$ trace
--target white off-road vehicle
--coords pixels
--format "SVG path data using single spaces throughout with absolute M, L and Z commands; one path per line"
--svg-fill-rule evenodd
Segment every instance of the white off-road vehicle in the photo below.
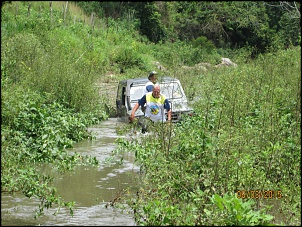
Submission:
M 131 114 L 133 108 L 138 101 L 138 100 L 142 98 L 145 85 L 149 80 L 146 78 L 138 78 L 134 79 L 129 79 L 120 81 L 118 85 L 116 101 L 116 109 L 117 117 L 124 121 L 129 122 L 129 118 Z M 175 78 L 169 77 L 163 77 L 158 79 L 157 83 L 161 86 L 161 93 L 165 95 L 169 100 L 172 112 L 172 122 L 178 122 L 182 120 L 182 116 L 186 114 L 193 114 L 193 109 L 188 106 L 188 102 L 186 96 L 179 80 Z M 140 106 L 135 113 L 135 117 L 140 118 L 144 116 L 144 112 Z M 167 112 L 166 115 L 167 118 Z

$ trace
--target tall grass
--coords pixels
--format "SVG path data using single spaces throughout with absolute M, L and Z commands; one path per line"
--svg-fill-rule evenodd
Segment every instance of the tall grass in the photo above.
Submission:
M 130 207 L 136 210 L 136 216 L 138 223 L 154 225 L 204 225 L 217 224 L 221 225 L 233 223 L 248 225 L 261 224 L 300 225 L 301 200 L 301 172 L 300 168 L 301 156 L 301 118 L 300 101 L 301 63 L 300 48 L 294 48 L 273 54 L 261 56 L 256 60 L 236 68 L 223 68 L 198 77 L 194 77 L 194 84 L 200 92 L 200 99 L 194 104 L 195 116 L 187 119 L 183 122 L 167 129 L 157 128 L 152 135 L 125 144 L 120 143 L 119 151 L 135 151 L 137 161 L 142 164 L 144 172 L 144 183 L 138 197 L 129 202 Z M 237 201 L 233 198 L 238 197 L 243 190 L 249 192 L 272 190 L 283 198 L 270 198 L 258 195 L 251 204 L 244 204 L 248 199 Z M 256 215 L 251 219 L 245 219 L 245 211 L 241 210 L 240 206 L 248 208 L 250 216 Z M 163 132 L 170 141 L 170 145 L 167 151 L 166 141 L 162 137 Z M 274 209 L 270 210 L 270 204 L 274 204 Z M 275 215 L 273 220 L 268 214 Z M 166 210 L 174 208 L 174 212 Z

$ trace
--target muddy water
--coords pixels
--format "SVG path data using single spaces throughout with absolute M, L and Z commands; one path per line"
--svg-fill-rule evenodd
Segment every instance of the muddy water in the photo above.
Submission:
M 128 154 L 124 156 L 124 160 L 121 165 L 107 162 L 110 157 L 115 146 L 115 140 L 119 137 L 116 133 L 116 127 L 123 124 L 115 118 L 111 118 L 98 125 L 94 125 L 88 129 L 95 133 L 96 139 L 92 141 L 86 140 L 76 144 L 70 152 L 76 152 L 85 156 L 87 155 L 97 158 L 99 162 L 99 167 L 85 166 L 80 166 L 70 173 L 63 176 L 55 177 L 54 181 L 54 185 L 58 190 L 58 194 L 60 194 L 65 201 L 76 201 L 73 218 L 69 213 L 69 210 L 62 207 L 58 214 L 53 215 L 58 209 L 52 208 L 44 211 L 44 215 L 34 220 L 35 209 L 37 210 L 39 202 L 34 199 L 29 199 L 19 194 L 13 195 L 1 194 L 1 226 L 33 226 L 40 225 L 45 226 L 54 225 L 61 226 L 65 225 L 80 226 L 84 225 L 113 226 L 131 226 L 135 225 L 131 211 L 122 211 L 117 208 L 107 205 L 116 198 L 117 198 L 121 190 L 130 187 L 136 188 L 137 184 L 133 176 L 139 174 L 139 167 L 133 163 L 134 159 L 133 154 Z

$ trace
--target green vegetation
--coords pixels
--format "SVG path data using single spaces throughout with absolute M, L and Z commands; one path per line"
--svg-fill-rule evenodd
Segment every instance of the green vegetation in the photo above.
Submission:
M 95 84 L 97 78 L 91 72 L 91 63 L 86 60 L 78 60 L 78 51 L 84 50 L 85 40 L 71 32 L 73 27 L 68 28 L 62 26 L 58 15 L 54 12 L 53 20 L 57 21 L 52 25 L 47 14 L 49 8 L 39 13 L 32 4 L 31 16 L 27 15 L 28 3 L 13 2 L 10 4 L 6 3 L 2 8 L 1 39 L 1 169 L 1 192 L 21 192 L 28 197 L 37 197 L 42 202 L 37 215 L 42 213 L 44 208 L 50 207 L 54 204 L 70 208 L 72 213 L 72 202 L 67 202 L 55 193 L 56 189 L 51 186 L 52 178 L 41 173 L 40 169 L 45 163 L 63 172 L 73 169 L 74 165 L 84 163 L 98 164 L 96 159 L 81 157 L 77 154 L 71 156 L 66 152 L 66 148 L 71 148 L 74 142 L 94 137 L 87 132 L 87 126 L 108 118 L 108 114 L 100 96 L 99 91 Z
M 99 164 L 95 158 L 82 157 L 78 154 L 70 155 L 66 150 L 79 140 L 94 138 L 87 131 L 88 126 L 104 120 L 114 113 L 114 106 L 110 104 L 110 97 L 99 95 L 106 83 L 132 77 L 141 77 L 156 67 L 153 62 L 158 62 L 167 69 L 163 74 L 168 74 L 181 80 L 186 93 L 194 102 L 195 115 L 178 124 L 158 125 L 150 135 L 139 139 L 119 140 L 117 150 L 113 153 L 135 152 L 136 160 L 142 167 L 143 172 L 141 189 L 128 200 L 138 225 L 301 225 L 301 49 L 300 18 L 296 18 L 296 11 L 254 2 L 153 2 L 142 3 L 109 2 L 50 2 L 36 2 L 4 2 L 1 9 L 1 192 L 13 193 L 20 192 L 29 197 L 38 197 L 42 203 L 36 215 L 41 215 L 44 208 L 67 206 L 72 216 L 74 201 L 64 201 L 51 185 L 52 178 L 40 171 L 45 165 L 63 172 L 72 170 L 76 164 Z M 262 190 L 274 190 L 281 199 L 263 198 L 259 199 L 237 198 L 244 190 L 249 193 Z M 222 57 L 229 57 L 239 67 L 213 67 L 221 62 Z M 201 70 L 198 63 L 209 63 L 205 70 Z M 123 130 L 133 129 L 134 124 Z
M 282 50 L 274 54 L 261 55 L 258 59 L 236 68 L 226 68 L 202 75 L 194 74 L 186 75 L 185 81 L 195 80 L 195 86 L 199 87 L 197 96 L 202 97 L 194 103 L 195 115 L 178 124 L 172 125 L 159 125 L 153 129 L 153 133 L 141 138 L 121 139 L 116 153 L 135 152 L 137 163 L 142 166 L 143 174 L 141 188 L 136 197 L 132 197 L 128 200 L 130 206 L 135 212 L 136 221 L 142 225 L 264 225 L 268 224 L 301 225 L 301 172 L 300 168 L 301 158 L 301 64 L 300 48 L 288 50 Z

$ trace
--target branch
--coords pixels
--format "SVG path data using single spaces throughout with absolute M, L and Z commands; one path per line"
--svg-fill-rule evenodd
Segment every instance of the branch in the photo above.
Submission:
M 301 18 L 300 9 L 299 11 L 298 5 L 297 7 L 295 0 L 294 2 L 282 1 L 278 4 L 280 5 L 269 4 L 265 2 L 263 3 L 265 4 L 272 7 L 279 7 L 284 10 L 288 12 L 291 16 L 292 18 L 299 19 Z

